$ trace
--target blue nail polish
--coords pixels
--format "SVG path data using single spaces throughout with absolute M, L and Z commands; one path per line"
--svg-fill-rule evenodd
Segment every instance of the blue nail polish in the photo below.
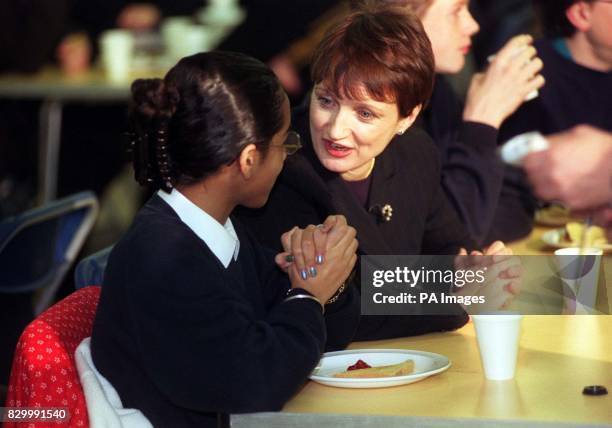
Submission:
M 310 276 L 314 278 L 315 276 L 316 278 L 317 272 L 317 271 L 315 267 L 311 267 L 309 268 L 310 274 Z
M 321 255 L 317 255 L 316 258 L 316 263 L 318 264 L 322 264 L 323 262 L 323 256 Z
M 308 276 L 308 274 L 306 270 L 302 270 L 300 273 L 301 276 L 303 280 L 307 280 Z

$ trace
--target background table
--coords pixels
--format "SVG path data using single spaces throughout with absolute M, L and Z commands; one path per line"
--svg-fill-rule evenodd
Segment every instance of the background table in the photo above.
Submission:
M 38 202 L 42 204 L 55 199 L 57 192 L 58 169 L 63 105 L 68 102 L 92 103 L 125 102 L 129 101 L 131 81 L 138 78 L 162 77 L 170 66 L 160 69 L 140 70 L 133 73 L 123 82 L 113 82 L 106 78 L 101 69 L 95 69 L 77 76 L 66 76 L 56 68 L 48 68 L 32 75 L 16 74 L 0 75 L 0 98 L 27 99 L 42 100 L 39 112 L 39 134 L 38 187 L 39 191 Z M 217 14 L 213 19 L 205 14 L 201 18 L 214 20 L 214 35 L 208 48 L 213 49 L 239 25 L 245 17 L 245 13 L 240 9 L 233 9 L 233 16 L 225 16 L 223 23 Z
M 57 191 L 58 171 L 63 105 L 68 102 L 94 103 L 125 102 L 129 99 L 131 79 L 141 77 L 152 77 L 164 75 L 162 71 L 154 71 L 131 76 L 130 80 L 120 83 L 114 83 L 105 78 L 101 70 L 95 70 L 73 77 L 64 76 L 58 69 L 50 68 L 32 75 L 10 74 L 0 76 L 0 97 L 5 98 L 42 100 L 39 110 L 38 185 L 39 192 L 38 201 L 41 205 L 56 198 Z

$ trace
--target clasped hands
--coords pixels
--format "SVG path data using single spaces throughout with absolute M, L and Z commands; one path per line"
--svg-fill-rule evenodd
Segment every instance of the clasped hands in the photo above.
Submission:
M 514 255 L 511 249 L 507 247 L 500 241 L 496 241 L 482 251 L 472 251 L 469 255 L 463 247 L 455 259 L 455 269 L 472 270 L 486 269 L 485 281 L 481 283 L 472 283 L 456 288 L 453 294 L 464 296 L 484 296 L 485 304 L 478 309 L 493 311 L 507 309 L 515 297 L 519 294 L 521 286 L 522 268 L 520 259 Z
M 324 223 L 318 226 L 310 225 L 303 229 L 295 227 L 281 236 L 283 251 L 275 256 L 275 260 L 278 266 L 289 275 L 292 288 L 301 288 L 311 293 L 321 302 L 326 302 L 334 295 L 350 274 L 354 267 L 357 259 L 356 253 L 358 246 L 355 229 L 347 224 L 345 216 L 339 215 L 333 215 L 327 217 Z

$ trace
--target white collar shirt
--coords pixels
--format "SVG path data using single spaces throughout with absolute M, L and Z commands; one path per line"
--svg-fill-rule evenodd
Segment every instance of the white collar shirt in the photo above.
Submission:
M 174 210 L 181 220 L 184 223 L 204 242 L 223 265 L 227 269 L 232 259 L 236 260 L 239 252 L 240 243 L 230 218 L 229 217 L 223 226 L 211 216 L 192 202 L 176 189 L 173 189 L 169 194 L 164 191 L 159 190 L 157 194 L 163 200 Z

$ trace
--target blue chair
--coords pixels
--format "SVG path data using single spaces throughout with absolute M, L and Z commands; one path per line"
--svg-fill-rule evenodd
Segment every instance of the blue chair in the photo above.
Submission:
M 92 285 L 102 286 L 104 273 L 108 260 L 109 256 L 113 246 L 110 246 L 85 258 L 80 261 L 75 270 L 75 287 L 77 290 L 84 287 Z
M 36 316 L 52 304 L 56 293 L 64 278 L 77 256 L 93 226 L 98 213 L 98 200 L 92 192 L 86 191 L 44 205 L 4 220 L 0 224 L 0 294 L 19 294 L 35 292 L 34 316 Z

